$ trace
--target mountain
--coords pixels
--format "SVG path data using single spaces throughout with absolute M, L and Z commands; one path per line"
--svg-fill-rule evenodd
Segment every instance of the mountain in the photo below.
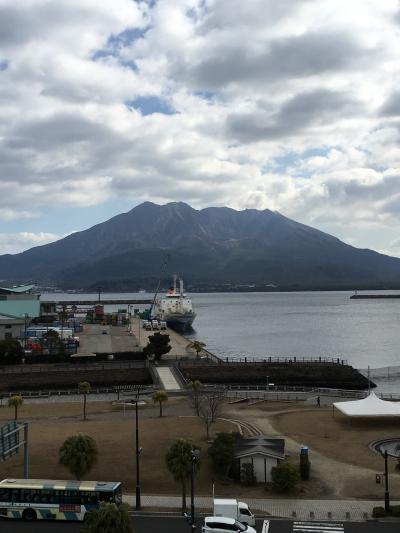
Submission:
M 166 280 L 174 272 L 181 274 L 192 288 L 232 288 L 239 285 L 263 288 L 270 284 L 285 288 L 332 288 L 393 287 L 400 286 L 400 259 L 390 257 L 365 249 L 357 249 L 325 233 L 294 221 L 276 212 L 251 209 L 239 211 L 224 207 L 196 210 L 183 203 L 169 203 L 162 206 L 146 201 L 128 212 L 116 216 L 107 221 L 47 245 L 36 247 L 19 254 L 0 256 L 0 279 L 11 282 L 25 282 L 33 280 L 40 284 L 54 284 L 63 288 L 93 288 L 98 285 L 109 289 L 152 288 L 162 272 L 162 266 L 168 258 L 163 276 Z

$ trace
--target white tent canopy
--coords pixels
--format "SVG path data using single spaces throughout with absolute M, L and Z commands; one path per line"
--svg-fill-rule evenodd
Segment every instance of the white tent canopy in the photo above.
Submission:
M 371 392 L 365 399 L 342 402 L 337 402 L 332 405 L 337 409 L 347 416 L 358 417 L 371 417 L 400 416 L 400 403 L 382 400 L 378 398 L 374 392 Z

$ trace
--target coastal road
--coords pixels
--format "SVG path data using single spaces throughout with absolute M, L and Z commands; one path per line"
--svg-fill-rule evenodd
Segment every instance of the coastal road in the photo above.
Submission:
M 132 519 L 136 533 L 191 533 L 191 530 L 185 519 L 179 517 L 157 516 L 136 516 Z M 80 523 L 50 522 L 39 521 L 32 523 L 27 523 L 20 521 L 0 520 L 0 531 L 6 533 L 79 533 L 80 529 Z M 313 533 L 326 533 L 334 531 L 338 533 L 342 531 L 345 533 L 398 533 L 400 526 L 399 522 L 395 523 L 361 522 L 351 522 L 343 523 L 343 529 L 338 528 L 333 530 L 327 525 L 317 526 L 318 522 L 314 522 L 312 530 Z M 270 525 L 269 533 L 295 533 L 305 531 L 310 531 L 309 523 L 294 522 L 285 520 L 271 520 Z M 261 533 L 262 521 L 258 520 L 256 525 L 257 533 Z M 202 528 L 198 527 L 195 533 L 200 533 Z

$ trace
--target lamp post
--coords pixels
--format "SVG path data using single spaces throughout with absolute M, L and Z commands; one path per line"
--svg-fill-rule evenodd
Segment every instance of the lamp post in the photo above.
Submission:
M 388 453 L 386 449 L 383 454 L 385 466 L 385 471 L 384 475 L 385 479 L 385 497 L 384 495 L 385 503 L 385 513 L 389 514 L 390 512 L 390 502 L 389 489 L 389 485 L 388 480 L 389 482 L 388 473 Z
M 200 451 L 197 449 L 191 449 L 191 458 L 192 462 L 191 469 L 191 514 L 190 523 L 192 532 L 196 531 L 195 516 L 194 493 L 194 485 L 195 467 L 199 460 L 200 455 Z
M 24 349 L 26 352 L 27 342 L 27 322 L 28 314 L 26 313 L 24 313 Z M 25 358 L 25 355 L 24 356 Z
M 135 404 L 135 409 L 136 431 L 136 510 L 141 510 L 141 498 L 140 477 L 140 455 L 142 450 L 139 446 L 139 437 L 138 414 L 138 404 L 140 389 L 137 389 L 137 394 Z

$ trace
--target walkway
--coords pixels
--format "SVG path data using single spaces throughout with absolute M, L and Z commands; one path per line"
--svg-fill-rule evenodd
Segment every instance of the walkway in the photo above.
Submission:
M 384 506 L 383 500 L 375 501 L 349 500 L 313 500 L 291 499 L 255 499 L 243 497 L 244 500 L 256 514 L 263 514 L 275 517 L 288 518 L 297 518 L 301 520 L 350 520 L 359 521 L 367 518 L 371 518 L 373 506 Z M 181 504 L 181 497 L 175 496 L 156 496 L 142 495 L 141 499 L 142 507 L 147 507 L 169 509 L 179 509 Z M 207 509 L 212 510 L 212 498 L 199 496 L 195 498 L 195 505 L 202 510 Z M 135 495 L 128 494 L 124 496 L 124 501 L 130 505 L 135 507 Z M 392 506 L 400 502 L 391 502 Z
M 174 391 L 182 389 L 169 367 L 155 367 L 154 369 L 158 376 L 159 380 L 163 387 L 167 391 Z

